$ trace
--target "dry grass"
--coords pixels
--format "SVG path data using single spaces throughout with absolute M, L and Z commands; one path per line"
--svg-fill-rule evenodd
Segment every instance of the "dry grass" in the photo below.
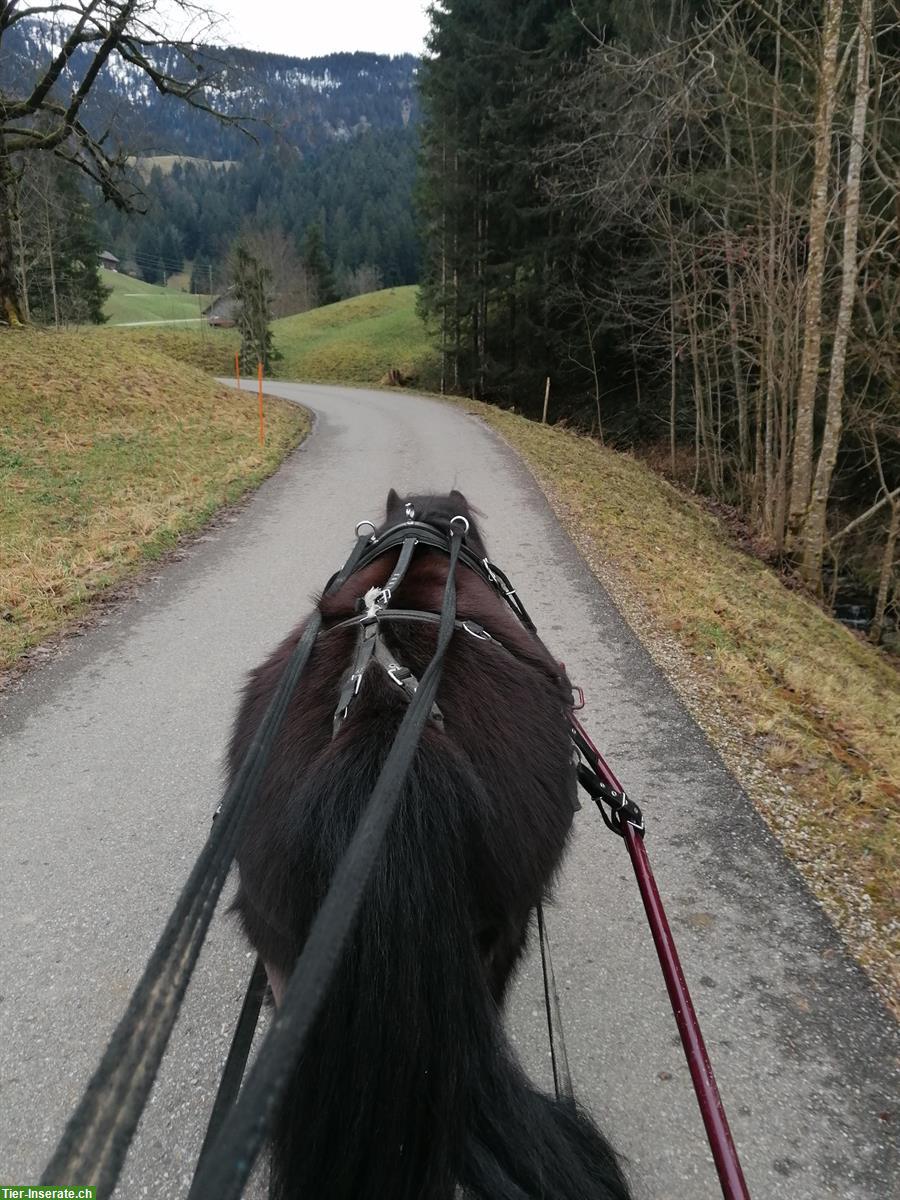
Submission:
M 219 506 L 231 502 L 271 473 L 308 429 L 308 417 L 296 407 L 274 399 L 268 402 L 267 445 L 259 448 L 256 398 L 221 388 L 198 371 L 166 357 L 155 338 L 152 344 L 106 330 L 57 334 L 30 330 L 0 333 L 0 492 L 3 496 L 0 536 L 3 552 L 0 586 L 0 666 L 9 666 L 21 653 L 73 619 L 98 592 L 123 579 L 135 566 L 170 549 L 180 535 L 201 525 Z
M 900 688 L 895 668 L 878 652 L 799 594 L 787 590 L 766 566 L 733 546 L 717 520 L 635 460 L 568 432 L 542 426 L 486 406 L 477 406 L 482 415 L 520 451 L 587 558 L 650 646 L 674 647 L 684 665 L 684 690 L 695 714 L 739 777 L 888 1003 L 898 1011 L 900 860 Z
M 108 334 L 125 340 L 124 345 L 132 345 L 162 353 L 178 362 L 221 377 L 232 375 L 234 370 L 234 355 L 241 343 L 236 329 L 211 328 L 204 323 L 199 327 L 181 327 L 149 326 L 126 329 L 107 329 Z

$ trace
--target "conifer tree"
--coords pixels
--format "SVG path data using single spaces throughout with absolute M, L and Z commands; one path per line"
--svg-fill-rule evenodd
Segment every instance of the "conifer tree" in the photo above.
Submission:
M 302 261 L 308 276 L 314 284 L 318 306 L 334 303 L 339 297 L 332 272 L 326 255 L 321 225 L 317 222 L 313 222 L 307 228 L 303 244 Z
M 446 385 L 533 409 L 539 402 L 545 375 L 565 369 L 565 356 L 552 311 L 557 280 L 575 253 L 575 232 L 563 215 L 550 210 L 543 185 L 545 172 L 534 155 L 535 146 L 546 140 L 557 115 L 544 103 L 547 81 L 562 74 L 570 63 L 582 58 L 593 41 L 565 0 L 492 0 L 487 5 L 469 0 L 451 0 L 433 12 L 429 55 L 423 71 L 422 95 L 425 118 L 420 202 L 426 257 L 422 283 L 422 307 L 439 331 Z
M 271 272 L 241 244 L 237 243 L 232 251 L 231 264 L 232 295 L 239 305 L 238 322 L 241 337 L 240 360 L 242 368 L 247 373 L 255 372 L 258 363 L 262 363 L 264 372 L 268 372 L 271 364 L 280 355 L 274 350 L 271 328 Z

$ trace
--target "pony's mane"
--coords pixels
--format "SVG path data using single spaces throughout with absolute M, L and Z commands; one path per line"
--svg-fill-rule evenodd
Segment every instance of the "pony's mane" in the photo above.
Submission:
M 449 533 L 451 519 L 457 515 L 464 516 L 469 522 L 470 527 L 466 537 L 466 544 L 482 557 L 487 555 L 478 520 L 483 514 L 468 501 L 462 492 L 455 489 L 445 494 L 418 493 L 400 495 L 392 488 L 388 494 L 385 509 L 385 520 L 378 529 L 379 533 L 407 519 L 407 504 L 413 509 L 416 519 L 433 525 L 445 532 Z

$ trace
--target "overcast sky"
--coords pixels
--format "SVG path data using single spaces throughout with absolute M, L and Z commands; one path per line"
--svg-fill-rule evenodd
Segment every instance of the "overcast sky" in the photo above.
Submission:
M 286 0 L 211 0 L 209 5 L 226 17 L 216 40 L 248 48 L 276 52 L 299 57 L 317 56 L 331 52 L 360 50 L 391 54 L 422 53 L 428 23 L 426 12 L 427 0 Z

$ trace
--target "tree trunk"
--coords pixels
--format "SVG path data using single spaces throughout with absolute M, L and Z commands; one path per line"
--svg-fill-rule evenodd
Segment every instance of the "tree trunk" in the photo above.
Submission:
M 741 368 L 737 313 L 736 281 L 734 268 L 735 246 L 732 231 L 730 204 L 726 203 L 723 214 L 723 226 L 725 238 L 725 253 L 730 350 L 733 386 L 738 418 L 738 474 L 740 490 L 742 495 L 749 469 L 749 453 L 746 391 Z M 732 147 L 727 118 L 723 118 L 723 131 L 725 150 L 725 163 L 726 175 L 730 180 L 732 172 Z
M 890 582 L 893 574 L 896 546 L 900 529 L 900 504 L 895 500 L 892 504 L 892 512 L 890 525 L 882 559 L 880 579 L 873 621 L 869 631 L 869 639 L 876 645 L 880 642 L 883 630 L 884 619 Z
M 666 229 L 669 253 L 669 335 L 670 369 L 669 420 L 670 462 L 672 479 L 676 478 L 676 427 L 677 383 L 676 313 L 675 296 L 675 242 L 672 221 L 671 188 L 669 178 L 669 173 L 671 166 L 671 132 L 667 122 L 666 129 L 666 146 L 667 152 L 665 185 L 666 207 Z
M 60 316 L 56 283 L 54 254 L 50 219 L 49 200 L 45 194 L 44 200 L 45 218 L 49 264 L 51 292 L 55 327 L 58 331 L 60 324 Z
M 18 268 L 19 288 L 22 304 L 22 312 L 26 323 L 30 321 L 30 316 L 28 296 L 28 276 L 25 259 L 25 245 L 19 200 L 17 198 L 15 213 L 16 234 L 18 246 Z
M 805 292 L 804 337 L 793 452 L 791 491 L 788 518 L 788 549 L 793 552 L 810 498 L 813 450 L 813 424 L 820 359 L 822 298 L 828 201 L 828 187 L 831 156 L 831 131 L 836 92 L 837 62 L 843 0 L 826 0 L 818 94 L 814 133 L 815 154 L 809 217 L 809 241 Z
M 591 361 L 591 368 L 597 417 L 598 439 L 603 444 L 604 438 L 601 410 L 601 395 L 598 366 L 594 346 L 594 339 L 595 335 L 583 291 L 576 285 L 585 327 L 586 339 Z
M 446 150 L 446 123 L 442 132 L 441 206 L 441 298 L 440 303 L 441 325 L 441 361 L 440 392 L 443 396 L 446 391 L 447 363 L 447 173 Z
M 858 236 L 863 148 L 869 93 L 869 50 L 872 27 L 872 0 L 862 0 L 858 33 L 857 72 L 851 143 L 847 171 L 843 241 L 842 284 L 831 359 L 825 428 L 807 515 L 800 534 L 802 549 L 801 574 L 806 584 L 818 593 L 821 589 L 821 577 L 828 499 L 842 431 L 842 408 L 844 393 L 846 356 L 857 286 L 858 270 Z
M 776 12 L 777 31 L 775 49 L 774 88 L 770 127 L 770 166 L 768 196 L 768 251 L 766 261 L 766 283 L 767 293 L 764 361 L 765 365 L 767 420 L 775 422 L 776 414 L 780 415 L 779 431 L 781 435 L 780 453 L 776 469 L 772 470 L 771 460 L 766 459 L 770 474 L 766 477 L 765 526 L 778 557 L 783 552 L 786 474 L 788 441 L 786 386 L 782 377 L 780 388 L 776 389 L 776 379 L 784 373 L 776 370 L 776 254 L 778 243 L 776 224 L 783 207 L 779 195 L 779 115 L 781 108 L 781 38 L 782 4 L 779 0 Z M 766 427 L 766 447 L 774 446 L 775 429 Z
M 12 223 L 14 208 L 14 191 L 15 183 L 11 161 L 5 150 L 5 143 L 0 132 L 0 323 L 15 327 L 24 324 L 24 313 L 14 258 Z

